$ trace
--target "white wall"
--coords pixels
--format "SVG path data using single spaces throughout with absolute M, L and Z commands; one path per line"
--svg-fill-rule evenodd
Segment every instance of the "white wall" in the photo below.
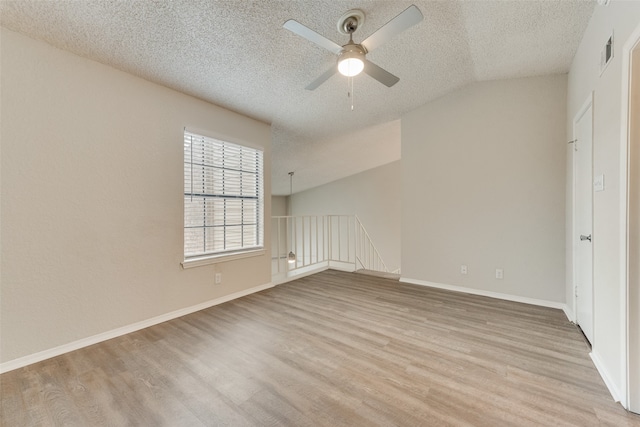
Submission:
M 609 6 L 597 6 L 573 61 L 568 80 L 567 135 L 571 138 L 573 119 L 587 98 L 593 93 L 593 112 L 594 176 L 605 174 L 605 191 L 594 193 L 594 219 L 593 238 L 594 260 L 594 328 L 593 357 L 601 373 L 616 398 L 621 398 L 626 387 L 625 354 L 625 331 L 624 304 L 625 284 L 621 272 L 622 250 L 621 227 L 621 205 L 623 198 L 620 193 L 621 168 L 622 76 L 622 48 L 631 33 L 640 23 L 640 2 L 614 1 Z M 614 33 L 614 58 L 601 77 L 599 64 L 601 51 L 612 32 Z M 567 281 L 566 291 L 568 302 L 572 303 L 573 269 L 570 243 L 567 247 Z M 573 178 L 573 160 L 569 156 L 566 183 L 570 191 Z M 567 231 L 572 229 L 573 213 L 570 208 L 567 213 Z
M 8 362 L 121 327 L 270 282 L 270 254 L 242 260 L 183 270 L 180 264 L 183 259 L 183 128 L 187 126 L 265 148 L 265 216 L 270 217 L 270 129 L 267 125 L 28 38 L 2 28 L 1 73 L 1 174 L 1 329 L 2 342 L 0 361 Z M 223 272 L 223 283 L 214 287 L 213 272 Z M 270 242 L 270 221 L 265 221 L 265 242 Z
M 400 268 L 401 204 L 400 196 L 401 192 L 401 161 L 396 161 L 391 163 L 299 193 L 295 193 L 292 197 L 292 215 L 318 215 L 331 214 L 358 215 L 390 271 Z
M 566 75 L 476 83 L 402 116 L 402 260 L 404 280 L 427 282 L 560 303 L 565 300 L 564 271 L 565 172 Z M 495 279 L 495 268 L 504 269 L 504 280 Z M 459 268 L 463 264 L 468 265 L 468 275 L 462 275 Z

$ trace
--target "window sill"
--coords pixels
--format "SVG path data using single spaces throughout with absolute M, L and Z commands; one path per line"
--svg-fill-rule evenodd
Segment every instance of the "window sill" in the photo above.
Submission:
M 246 258 L 261 256 L 265 255 L 266 251 L 265 249 L 258 249 L 244 252 L 225 254 L 196 257 L 185 260 L 181 263 L 183 269 L 196 267 L 241 259 Z

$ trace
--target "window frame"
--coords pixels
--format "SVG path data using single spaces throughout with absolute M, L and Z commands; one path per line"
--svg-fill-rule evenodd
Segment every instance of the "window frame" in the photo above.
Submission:
M 214 263 L 264 255 L 266 251 L 265 244 L 265 205 L 264 188 L 265 184 L 264 159 L 264 148 L 233 138 L 192 129 L 185 127 L 183 131 L 183 185 L 182 234 L 183 238 L 182 242 L 183 260 L 181 264 L 183 268 L 195 267 Z M 258 184 L 256 204 L 256 239 L 258 244 L 235 249 L 216 251 L 192 255 L 187 255 L 186 239 L 187 219 L 187 208 L 186 197 L 196 193 L 187 192 L 187 166 L 193 167 L 193 162 L 187 162 L 186 155 L 186 142 L 188 135 L 201 138 L 205 141 L 209 140 L 213 143 L 225 145 L 226 144 L 235 149 L 247 149 L 260 153 L 257 169 Z M 203 227 L 206 227 L 206 216 L 203 220 Z M 240 224 L 245 224 L 243 216 Z M 225 227 L 227 227 L 225 218 Z

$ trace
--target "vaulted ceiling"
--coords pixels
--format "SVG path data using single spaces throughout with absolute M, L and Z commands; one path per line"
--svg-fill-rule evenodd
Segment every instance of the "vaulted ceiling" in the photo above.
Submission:
M 232 0 L 113 1 L 109 0 L 56 1 L 0 0 L 0 22 L 3 26 L 69 51 L 272 124 L 272 185 L 274 194 L 289 194 L 289 171 L 295 171 L 294 192 L 306 189 L 400 159 L 400 116 L 447 93 L 477 81 L 567 73 L 596 1 L 572 0 L 450 1 Z M 363 73 L 354 79 L 354 111 L 347 95 L 347 79 L 337 73 L 313 92 L 304 87 L 335 63 L 336 56 L 283 28 L 283 22 L 292 18 L 343 46 L 349 38 L 338 32 L 337 21 L 348 9 L 362 9 L 366 19 L 353 38 L 358 43 L 412 4 L 418 5 L 425 19 L 368 54 L 367 58 L 400 78 L 399 83 L 389 89 Z

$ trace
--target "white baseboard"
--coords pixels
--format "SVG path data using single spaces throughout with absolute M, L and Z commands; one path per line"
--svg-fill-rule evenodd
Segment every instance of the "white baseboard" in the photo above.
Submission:
M 570 322 L 575 323 L 576 319 L 574 311 L 566 304 L 564 304 L 563 308 L 562 308 L 567 318 Z
M 273 283 L 275 285 L 279 285 L 308 276 L 327 270 L 330 268 L 326 262 L 322 262 L 324 263 L 315 264 L 311 266 L 300 268 L 278 276 Z
M 217 305 L 254 293 L 274 287 L 273 283 L 268 283 L 237 292 L 212 300 L 189 307 L 181 309 L 115 329 L 53 348 L 5 362 L 0 364 L 0 374 L 51 358 L 101 342 L 143 329 L 158 324 Z
M 505 300 L 529 304 L 546 307 L 565 310 L 567 304 L 552 301 L 536 299 L 525 297 L 482 290 L 452 285 L 436 283 L 421 280 L 402 277 L 400 278 L 400 282 L 418 285 L 453 291 Z
M 329 269 L 346 272 L 352 272 L 356 271 L 354 262 L 352 263 L 337 261 L 331 260 L 333 261 L 329 261 Z
M 593 351 L 589 354 L 596 368 L 608 389 L 613 398 L 615 402 L 622 402 L 623 395 L 617 387 L 610 374 L 602 362 L 601 359 L 595 351 Z
M 273 281 L 274 285 L 279 285 L 285 283 L 318 273 L 329 269 L 347 272 L 355 272 L 355 267 L 353 263 L 349 263 L 330 260 L 317 263 L 304 267 L 299 268 L 274 276 Z

